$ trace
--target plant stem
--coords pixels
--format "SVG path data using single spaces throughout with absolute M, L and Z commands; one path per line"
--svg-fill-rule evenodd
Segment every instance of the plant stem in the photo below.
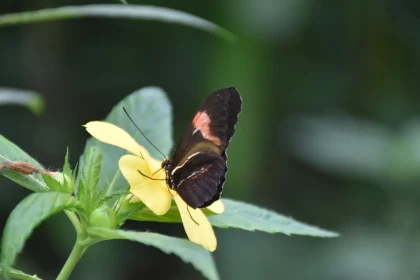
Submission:
M 57 280 L 67 280 L 70 276 L 71 274 L 78 262 L 85 252 L 89 245 L 88 243 L 84 242 L 83 242 L 78 238 L 65 264 L 57 278 Z
M 68 210 L 64 210 L 65 214 L 66 214 L 73 225 L 78 235 L 80 233 L 82 229 L 81 228 L 80 222 L 75 213 Z

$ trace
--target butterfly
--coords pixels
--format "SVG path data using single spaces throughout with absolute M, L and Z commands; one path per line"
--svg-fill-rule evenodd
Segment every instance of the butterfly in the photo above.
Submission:
M 227 169 L 227 149 L 235 130 L 239 114 L 242 108 L 242 100 L 238 91 L 234 87 L 224 88 L 215 91 L 199 106 L 198 111 L 191 122 L 187 127 L 182 137 L 170 158 L 163 161 L 162 164 L 166 174 L 166 181 L 169 188 L 175 190 L 186 203 L 194 209 L 207 207 L 220 198 L 226 178 Z

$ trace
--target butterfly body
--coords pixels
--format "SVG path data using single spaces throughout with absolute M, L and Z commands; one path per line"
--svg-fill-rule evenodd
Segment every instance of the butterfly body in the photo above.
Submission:
M 235 131 L 235 126 L 238 120 L 238 116 L 242 107 L 242 100 L 238 91 L 234 88 L 223 88 L 212 93 L 200 106 L 192 121 L 187 127 L 171 158 L 162 162 L 162 166 L 165 170 L 166 174 L 166 181 L 169 187 L 175 190 L 188 205 L 193 208 L 203 208 L 208 206 L 220 198 L 224 183 L 226 179 L 227 167 L 227 155 L 226 151 L 230 141 Z

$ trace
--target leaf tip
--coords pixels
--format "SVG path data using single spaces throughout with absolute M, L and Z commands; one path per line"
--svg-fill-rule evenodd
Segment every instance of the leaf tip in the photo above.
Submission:
M 40 117 L 44 111 L 46 106 L 45 103 L 45 102 L 41 95 L 34 95 L 34 97 L 32 99 L 26 106 L 29 110 L 33 112 L 36 116 Z

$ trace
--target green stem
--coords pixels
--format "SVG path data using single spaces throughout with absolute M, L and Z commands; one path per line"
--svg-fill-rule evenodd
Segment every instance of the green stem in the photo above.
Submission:
M 71 251 L 70 255 L 67 260 L 60 272 L 61 273 L 57 276 L 57 280 L 65 280 L 69 279 L 70 276 L 79 261 L 90 245 L 92 245 L 92 242 L 90 238 L 86 238 L 85 234 L 80 234 L 77 239 L 72 251 Z
M 66 210 L 64 211 L 72 223 L 77 233 L 77 238 L 74 246 L 67 260 L 60 273 L 56 279 L 59 280 L 66 280 L 69 278 L 75 267 L 88 248 L 90 246 L 100 241 L 98 238 L 90 238 L 86 232 L 87 224 L 82 215 L 80 220 L 74 212 Z
M 70 276 L 74 269 L 77 264 L 89 246 L 90 244 L 84 240 L 80 240 L 80 238 L 78 238 L 65 264 L 60 273 L 56 279 L 59 280 L 67 280 Z
M 79 220 L 74 212 L 68 210 L 64 210 L 65 214 L 66 214 L 73 225 L 78 235 L 81 231 L 81 225 Z

